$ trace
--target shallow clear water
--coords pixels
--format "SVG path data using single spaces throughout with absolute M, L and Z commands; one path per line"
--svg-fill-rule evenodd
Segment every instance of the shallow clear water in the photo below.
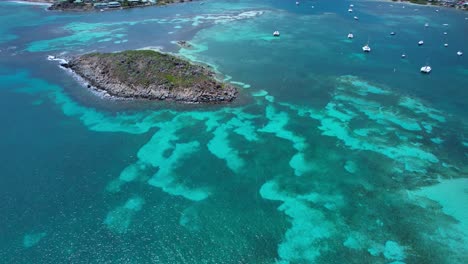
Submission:
M 347 13 L 349 1 L 302 1 L 297 7 L 294 1 L 231 0 L 181 4 L 160 8 L 145 8 L 112 12 L 84 13 L 46 12 L 44 7 L 0 2 L 0 118 L 3 124 L 0 134 L 0 211 L 0 259 L 2 263 L 445 263 L 465 263 L 468 258 L 468 140 L 467 136 L 468 60 L 455 54 L 468 42 L 468 21 L 466 12 L 376 1 L 356 1 L 353 14 Z M 226 80 L 239 86 L 242 95 L 235 104 L 228 106 L 183 106 L 170 103 L 115 101 L 101 98 L 75 81 L 71 75 L 46 59 L 47 55 L 70 56 L 92 51 L 114 51 L 140 48 L 161 49 L 214 67 Z M 173 43 L 178 40 L 189 40 L 195 48 L 180 49 Z M 428 62 L 433 68 L 431 75 L 420 75 L 419 68 Z M 363 54 L 360 48 L 369 41 L 372 53 Z M 281 31 L 281 38 L 272 38 L 273 30 Z M 350 31 L 356 36 L 352 41 L 345 38 Z M 421 48 L 416 44 L 421 38 L 425 43 Z

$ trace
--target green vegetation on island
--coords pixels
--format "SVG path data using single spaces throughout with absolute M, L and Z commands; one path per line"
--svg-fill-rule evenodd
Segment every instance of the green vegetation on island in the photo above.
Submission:
M 237 95 L 237 89 L 233 86 L 216 80 L 214 72 L 204 66 L 196 65 L 175 56 L 150 50 L 133 50 L 114 53 L 91 53 L 74 58 L 61 66 L 69 68 L 86 80 L 91 85 L 116 97 L 170 100 L 192 103 L 208 103 L 231 102 Z

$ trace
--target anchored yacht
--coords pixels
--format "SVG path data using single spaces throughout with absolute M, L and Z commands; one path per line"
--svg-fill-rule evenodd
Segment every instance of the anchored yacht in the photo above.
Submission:
M 362 47 L 362 50 L 365 52 L 370 52 L 371 50 L 370 46 L 367 44 L 366 45 Z
M 426 66 L 421 67 L 420 71 L 423 73 L 427 74 L 431 72 L 432 68 L 430 66 L 426 65 Z

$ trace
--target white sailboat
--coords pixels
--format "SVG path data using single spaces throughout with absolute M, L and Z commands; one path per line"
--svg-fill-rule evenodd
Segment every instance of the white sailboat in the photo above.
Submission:
M 370 44 L 366 44 L 366 45 L 362 47 L 362 50 L 365 52 L 370 52 L 371 50 L 370 46 L 368 45 Z
M 431 72 L 432 70 L 432 68 L 428 65 L 426 65 L 420 68 L 422 69 L 420 69 L 421 73 L 423 73 L 427 74 Z

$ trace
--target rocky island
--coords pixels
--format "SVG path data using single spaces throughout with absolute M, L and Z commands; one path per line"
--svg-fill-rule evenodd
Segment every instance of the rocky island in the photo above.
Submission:
M 119 98 L 128 98 L 158 100 L 168 100 L 189 103 L 216 103 L 231 102 L 238 94 L 236 87 L 219 81 L 215 79 L 215 73 L 207 67 L 193 64 L 175 56 L 150 50 L 137 50 L 114 53 L 91 53 L 76 57 L 67 62 L 60 65 L 68 68 L 83 78 L 92 87 L 105 92 L 112 96 Z

